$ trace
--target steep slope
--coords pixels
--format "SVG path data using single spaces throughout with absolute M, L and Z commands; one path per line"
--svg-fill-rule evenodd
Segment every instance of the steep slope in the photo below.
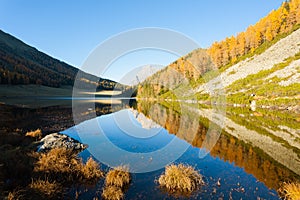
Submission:
M 139 85 L 138 94 L 141 97 L 156 97 L 161 95 L 165 95 L 171 93 L 176 93 L 176 96 L 180 96 L 190 94 L 191 84 L 195 84 L 201 75 L 205 73 L 216 69 L 216 67 L 212 61 L 210 56 L 205 49 L 198 49 L 185 56 L 180 58 L 163 69 L 149 77 Z
M 73 85 L 76 76 L 79 71 L 78 69 L 56 59 L 51 57 L 24 43 L 18 39 L 0 30 L 0 84 L 36 84 L 54 87 L 59 87 L 63 85 Z M 113 89 L 116 83 L 112 81 L 104 79 L 82 72 L 81 73 L 81 81 L 86 84 L 95 84 L 104 89 Z
M 256 100 L 254 103 L 289 107 L 290 106 L 294 107 L 300 103 L 299 67 L 300 51 L 300 0 L 290 0 L 282 4 L 278 9 L 271 12 L 254 25 L 249 26 L 245 31 L 234 36 L 229 37 L 220 42 L 215 42 L 212 46 L 207 49 L 196 50 L 181 58 L 147 79 L 139 86 L 138 93 L 138 97 L 143 98 L 151 98 L 163 100 L 168 99 L 181 99 L 186 100 L 190 99 L 210 102 L 212 98 L 212 94 L 216 95 L 220 92 L 227 95 L 227 103 L 234 104 L 248 104 Z
M 228 87 L 236 81 L 240 79 L 246 78 L 248 76 L 252 74 L 256 74 L 263 70 L 267 70 L 273 68 L 276 64 L 284 62 L 284 60 L 295 55 L 300 52 L 300 30 L 297 30 L 290 35 L 276 43 L 276 44 L 272 46 L 260 55 L 256 55 L 251 58 L 234 65 L 220 74 L 220 77 L 217 77 L 202 85 L 195 90 L 197 92 L 202 92 L 209 93 L 212 87 L 215 90 Z M 221 78 L 222 82 L 219 82 Z

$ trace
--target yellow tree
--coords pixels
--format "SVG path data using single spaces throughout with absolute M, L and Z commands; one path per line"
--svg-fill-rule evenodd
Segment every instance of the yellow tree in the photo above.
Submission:
M 228 36 L 223 42 L 222 40 L 221 45 L 222 59 L 222 66 L 228 64 L 229 62 L 229 39 Z
M 262 41 L 262 30 L 261 32 L 262 28 L 263 27 L 257 26 L 256 27 L 255 32 L 254 47 L 255 48 L 256 48 L 261 45 Z
M 229 40 L 229 53 L 230 59 L 233 63 L 234 62 L 237 60 L 237 41 L 235 37 L 233 36 L 231 36 Z
M 296 20 L 297 24 L 300 24 L 300 8 L 296 13 Z
M 273 36 L 272 31 L 270 26 L 269 26 L 266 31 L 265 37 L 266 35 L 266 40 L 269 41 L 273 40 Z
M 280 9 L 272 12 L 271 13 L 269 19 L 270 17 L 270 32 L 272 35 L 272 37 L 276 37 L 280 30 L 281 25 L 282 21 L 282 19 L 280 17 L 281 13 Z
M 242 56 L 245 55 L 246 47 L 245 32 L 241 32 L 243 33 L 238 34 L 237 39 L 237 52 L 238 56 Z
M 280 15 L 280 19 L 282 23 L 281 22 L 280 33 L 284 33 L 288 31 L 287 21 L 288 11 L 286 7 L 286 3 L 283 3 L 279 10 L 281 11 Z
M 246 48 L 251 51 L 253 52 L 255 48 L 255 30 L 253 26 L 251 24 L 246 31 L 245 35 L 246 43 Z
M 299 24 L 300 24 L 300 3 L 298 2 L 297 6 L 298 4 L 298 7 L 297 7 L 295 12 L 296 14 L 296 23 Z M 300 0 L 298 0 L 296 1 L 300 1 Z
M 208 52 L 211 57 L 211 58 L 216 66 L 220 67 L 222 63 L 221 62 L 221 48 L 220 43 L 216 42 L 215 41 L 209 49 Z
M 289 6 L 289 13 L 287 21 L 289 27 L 292 28 L 297 22 L 296 16 L 297 14 L 297 9 L 299 5 L 299 2 L 296 2 L 299 0 L 292 0 L 294 1 L 290 1 Z

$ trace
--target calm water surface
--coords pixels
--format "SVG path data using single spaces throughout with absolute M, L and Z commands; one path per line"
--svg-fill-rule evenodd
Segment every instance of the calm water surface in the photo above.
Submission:
M 173 199 L 180 198 L 203 199 L 260 199 L 279 199 L 276 191 L 279 187 L 282 181 L 299 179 L 300 170 L 299 149 L 299 125 L 292 114 L 261 110 L 253 112 L 246 108 L 227 108 L 225 119 L 215 114 L 210 108 L 201 108 L 194 105 L 171 105 L 167 103 L 158 103 L 140 102 L 132 108 L 126 107 L 110 114 L 100 116 L 83 122 L 62 132 L 89 145 L 88 149 L 80 154 L 84 159 L 92 156 L 99 161 L 104 169 L 120 165 L 128 165 L 132 173 L 133 180 L 125 194 L 127 199 Z M 163 173 L 164 167 L 172 162 L 193 165 L 204 177 L 205 185 L 190 196 L 174 196 L 159 188 L 158 184 L 154 181 Z M 82 198 L 101 196 L 102 179 L 95 188 L 91 188 Z M 216 185 L 220 179 L 221 186 Z M 219 128 L 222 123 L 223 129 Z
M 135 102 L 119 101 L 112 104 L 105 101 L 79 103 L 86 106 L 77 106 L 75 115 L 70 102 L 65 101 L 59 106 L 36 108 L 23 108 L 4 105 L 0 105 L 1 129 L 12 130 L 17 128 L 25 130 L 33 130 L 41 127 L 47 134 L 58 130 L 90 146 L 79 155 L 85 160 L 91 156 L 101 164 L 101 168 L 107 171 L 111 166 L 126 165 L 130 167 L 132 181 L 125 193 L 126 199 L 231 199 L 279 199 L 277 191 L 283 181 L 299 181 L 300 167 L 300 133 L 299 116 L 295 113 L 259 109 L 252 111 L 247 108 L 239 108 L 227 107 L 225 112 L 219 112 L 208 107 L 200 107 L 199 105 L 164 102 L 157 103 L 151 102 Z M 159 187 L 156 181 L 163 172 L 165 166 L 171 163 L 184 163 L 195 167 L 204 177 L 205 185 L 189 196 L 180 196 L 170 194 Z M 97 196 L 100 200 L 104 181 L 102 178 L 96 186 L 80 186 L 72 188 L 69 192 L 71 196 L 75 196 L 75 191 L 81 191 L 80 199 L 91 199 Z M 74 126 L 74 117 L 78 125 Z M 219 179 L 221 186 L 216 185 Z

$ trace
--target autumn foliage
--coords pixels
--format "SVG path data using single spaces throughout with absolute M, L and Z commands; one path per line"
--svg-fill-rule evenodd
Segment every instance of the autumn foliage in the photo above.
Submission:
M 296 24 L 300 24 L 300 0 L 292 0 L 283 3 L 279 9 L 271 11 L 269 14 L 254 25 L 249 26 L 246 31 L 240 33 L 235 36 L 228 37 L 222 41 L 213 43 L 211 47 L 207 50 L 215 64 L 219 67 L 223 66 L 229 63 L 237 61 L 238 58 L 249 53 L 253 53 L 259 46 L 268 41 L 272 41 L 275 37 L 281 34 L 290 32 Z

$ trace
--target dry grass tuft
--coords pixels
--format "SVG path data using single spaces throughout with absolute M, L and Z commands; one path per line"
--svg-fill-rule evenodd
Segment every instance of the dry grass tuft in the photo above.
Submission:
M 21 190 L 16 190 L 12 192 L 9 192 L 8 197 L 7 195 L 7 200 L 20 200 L 24 199 L 24 195 L 21 193 L 25 192 Z
M 85 180 L 94 180 L 98 179 L 102 177 L 104 177 L 104 173 L 100 170 L 100 165 L 95 161 L 91 158 L 89 158 L 85 165 L 82 165 L 80 169 L 80 171 Z
M 124 199 L 124 195 L 123 191 L 126 185 L 127 186 L 129 184 L 131 179 L 128 167 L 124 166 L 119 166 L 113 169 L 112 169 L 107 173 L 105 181 L 105 187 L 103 190 L 102 197 L 107 200 L 119 200 Z
M 61 185 L 54 181 L 55 182 L 50 182 L 47 180 L 42 180 L 38 179 L 40 180 L 33 180 L 29 187 L 38 193 L 44 195 L 48 197 L 52 197 L 57 196 L 57 195 L 62 193 Z
M 71 150 L 68 150 L 64 148 L 58 148 L 50 150 L 49 152 L 40 154 L 34 170 L 37 172 L 46 173 L 51 176 L 55 178 L 59 177 L 67 181 L 77 181 L 90 182 L 94 182 L 100 178 L 103 177 L 103 173 L 100 169 L 99 164 L 90 157 L 86 163 L 87 164 L 82 164 L 82 161 L 78 157 L 76 153 Z
M 121 188 L 119 187 L 113 186 L 109 185 L 111 186 L 106 186 L 103 190 L 102 197 L 107 200 L 120 200 L 124 199 L 124 195 Z
M 130 174 L 128 168 L 123 166 L 119 166 L 109 171 L 107 174 L 105 182 L 107 186 L 111 185 L 112 186 L 116 186 L 122 188 L 130 183 Z
M 283 183 L 283 185 L 280 192 L 283 194 L 284 199 L 293 200 L 300 200 L 300 183 Z
M 193 167 L 181 164 L 177 165 L 172 164 L 172 165 L 167 166 L 165 170 L 165 174 L 162 174 L 159 178 L 158 183 L 159 181 L 160 186 L 167 188 L 169 191 L 174 192 L 178 191 L 181 192 L 191 192 L 195 190 L 199 185 L 203 184 L 202 176 Z
M 27 136 L 40 139 L 42 138 L 42 134 L 41 129 L 38 129 L 34 131 L 27 132 L 25 136 Z
M 65 173 L 71 172 L 76 168 L 80 168 L 77 166 L 81 164 L 80 163 L 75 153 L 70 150 L 68 150 L 64 148 L 55 148 L 46 153 L 41 153 L 38 160 L 36 164 L 35 171 L 41 171 L 49 173 L 54 172 L 52 173 L 56 173 L 67 172 Z

